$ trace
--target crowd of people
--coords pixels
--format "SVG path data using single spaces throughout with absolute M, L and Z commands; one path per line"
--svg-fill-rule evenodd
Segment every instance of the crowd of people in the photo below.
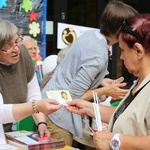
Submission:
M 48 73 L 41 88 L 40 87 L 42 80 L 38 81 L 38 76 L 33 62 L 37 61 L 36 57 L 38 53 L 37 45 L 33 39 L 28 37 L 22 38 L 17 27 L 9 21 L 0 18 L 0 85 L 0 125 L 3 125 L 5 132 L 11 131 L 12 123 L 21 120 L 31 114 L 38 127 L 37 129 L 41 137 L 46 136 L 64 140 L 67 145 L 72 145 L 74 135 L 82 139 L 82 116 L 85 115 L 95 118 L 93 103 L 93 97 L 92 93 L 96 92 L 98 96 L 105 95 L 110 96 L 114 99 L 122 99 L 120 103 L 117 107 L 107 106 L 99 104 L 100 115 L 103 122 L 108 124 L 108 131 L 97 131 L 93 133 L 93 140 L 97 150 L 122 150 L 126 149 L 145 150 L 150 149 L 149 139 L 150 125 L 150 96 L 149 92 L 150 86 L 150 65 L 148 65 L 150 62 L 150 14 L 140 14 L 132 7 L 122 2 L 116 1 L 111 1 L 105 8 L 101 16 L 100 23 L 100 30 L 93 30 L 83 33 L 68 49 L 63 56 L 60 62 L 52 72 Z M 138 78 L 130 89 L 124 89 L 126 83 L 122 83 L 118 80 L 113 80 L 105 77 L 108 73 L 108 61 L 109 47 L 118 42 L 121 50 L 120 58 L 123 62 L 128 71 Z M 46 92 L 51 90 L 68 90 L 72 98 L 72 101 L 67 101 L 67 105 L 64 106 L 54 99 L 47 98 Z M 64 92 L 62 92 L 62 98 L 66 97 Z
M 150 104 L 150 95 L 149 91 L 150 85 L 150 69 L 149 65 L 145 65 L 150 63 L 150 49 L 149 45 L 150 37 L 150 14 L 140 14 L 125 20 L 121 26 L 118 32 L 117 36 L 119 40 L 119 47 L 121 48 L 121 52 L 120 59 L 123 60 L 125 65 L 129 72 L 135 75 L 138 79 L 130 89 L 126 96 L 122 99 L 120 104 L 117 108 L 100 105 L 99 104 L 101 117 L 102 121 L 109 123 L 109 127 L 108 132 L 100 131 L 94 133 L 93 138 L 96 146 L 98 150 L 109 150 L 110 148 L 119 150 L 128 149 L 128 150 L 132 149 L 137 150 L 139 149 L 146 150 L 150 148 L 149 142 L 148 142 L 150 138 L 149 134 L 150 128 L 149 108 Z M 67 103 L 70 105 L 65 107 L 70 111 L 79 114 L 86 114 L 92 117 L 95 117 L 92 104 L 86 101 L 82 100 L 76 100 Z
M 127 84 L 125 83 L 110 84 L 114 81 L 110 79 L 103 79 L 108 73 L 108 56 L 109 52 L 108 50 L 108 46 L 112 46 L 114 44 L 118 41 L 116 35 L 118 30 L 125 18 L 127 18 L 137 14 L 137 11 L 130 6 L 125 4 L 121 2 L 110 2 L 106 7 L 103 12 L 101 16 L 100 23 L 100 30 L 91 30 L 83 33 L 70 47 L 68 52 L 65 57 L 56 69 L 52 77 L 42 90 L 42 97 L 47 98 L 46 91 L 53 90 L 59 90 L 66 89 L 70 92 L 72 99 L 81 98 L 88 101 L 92 101 L 93 95 L 92 94 L 94 90 L 99 96 L 104 95 L 111 96 L 114 98 L 122 98 L 126 94 L 128 90 L 122 88 Z M 66 141 L 67 145 L 72 145 L 73 135 L 77 136 L 82 138 L 82 115 L 77 115 L 68 111 L 63 107 L 56 112 L 51 114 L 46 117 L 47 124 L 53 138 L 60 138 Z M 112 26 L 106 26 L 109 24 L 115 24 Z M 98 87 L 102 84 L 102 88 Z

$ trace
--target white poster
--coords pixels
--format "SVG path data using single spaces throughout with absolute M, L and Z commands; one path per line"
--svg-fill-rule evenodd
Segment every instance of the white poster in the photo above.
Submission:
M 58 23 L 58 30 L 57 34 L 58 32 L 57 39 L 57 47 L 58 49 L 62 49 L 73 43 L 78 37 L 86 31 L 95 29 L 93 28 L 87 27 L 74 25 L 70 24 L 62 23 Z

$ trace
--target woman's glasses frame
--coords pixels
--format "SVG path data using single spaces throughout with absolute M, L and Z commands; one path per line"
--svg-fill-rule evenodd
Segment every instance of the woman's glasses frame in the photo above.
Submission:
M 21 44 L 22 46 L 23 40 L 23 38 L 21 37 L 19 37 L 17 42 L 13 44 L 10 48 L 6 49 L 1 49 L 0 51 L 6 52 L 7 53 L 11 53 L 17 45 L 18 48 Z

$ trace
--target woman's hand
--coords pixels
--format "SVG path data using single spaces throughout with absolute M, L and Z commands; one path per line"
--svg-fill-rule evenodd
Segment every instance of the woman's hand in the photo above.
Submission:
M 53 99 L 45 98 L 47 99 L 43 99 L 35 102 L 37 103 L 35 104 L 38 111 L 48 115 L 49 114 L 53 113 L 54 112 L 61 108 L 63 105 L 58 102 L 54 99 Z
M 127 94 L 128 90 L 129 89 L 123 89 L 124 86 L 126 86 L 126 83 L 115 83 L 117 84 L 112 84 L 108 86 L 106 86 L 104 87 L 108 90 L 106 90 L 106 95 L 111 96 L 114 100 L 117 99 L 121 99 Z
M 93 136 L 93 140 L 95 144 L 97 150 L 111 150 L 110 146 L 110 142 L 114 135 L 113 133 L 104 131 L 98 131 L 94 133 Z
M 124 81 L 124 77 L 119 77 L 119 78 L 114 80 L 109 78 L 104 78 L 102 81 L 100 85 L 103 86 L 107 86 L 111 84 L 122 83 Z
M 38 131 L 41 138 L 45 136 L 49 138 L 51 134 L 49 130 L 47 128 L 46 124 L 40 124 L 38 127 Z
M 79 99 L 75 99 L 75 100 L 67 102 L 67 104 L 69 105 L 65 106 L 67 110 L 69 110 L 71 112 L 81 115 L 85 114 L 89 116 L 94 117 L 93 103 L 83 100 Z

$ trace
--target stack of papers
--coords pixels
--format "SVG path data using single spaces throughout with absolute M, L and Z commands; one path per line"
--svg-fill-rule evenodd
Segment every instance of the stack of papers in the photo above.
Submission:
M 23 130 L 24 131 L 19 131 L 7 132 L 5 133 L 7 138 L 8 144 L 21 148 L 24 150 L 46 150 L 54 148 L 61 148 L 65 146 L 66 145 L 64 140 L 58 140 L 51 138 L 49 138 L 45 136 L 42 138 L 40 137 L 38 132 L 34 132 L 32 133 L 31 131 L 31 133 L 27 131 Z M 28 134 L 29 133 L 31 134 Z

